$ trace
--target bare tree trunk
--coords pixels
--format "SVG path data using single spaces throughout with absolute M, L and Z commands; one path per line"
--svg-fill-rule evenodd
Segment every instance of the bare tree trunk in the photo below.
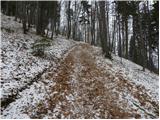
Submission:
M 119 31 L 118 29 L 119 33 L 119 39 L 118 50 L 118 54 L 121 58 L 122 56 L 121 43 L 121 32 L 120 19 L 120 15 L 118 13 L 118 25 Z
M 105 10 L 105 1 L 99 1 L 100 13 L 102 14 L 99 14 L 99 21 L 100 35 L 101 42 L 102 50 L 105 55 L 105 57 L 110 58 L 111 60 L 111 55 L 108 47 L 108 43 L 107 38 L 108 38 L 107 33 L 106 25 Z
M 85 37 L 85 42 L 87 42 L 87 35 L 86 24 L 84 26 L 85 35 L 84 33 Z
M 142 25 L 140 16 L 140 12 L 138 9 L 138 17 L 139 21 L 138 19 L 139 29 L 140 35 L 140 39 L 141 43 L 140 41 L 141 48 L 140 46 L 141 50 L 140 48 L 142 55 L 142 62 L 143 66 L 142 64 L 143 68 L 143 70 L 144 72 L 146 67 L 145 56 L 145 49 L 144 40 L 142 32 Z
M 113 26 L 112 39 L 111 52 L 113 51 L 115 42 L 115 34 L 116 36 L 115 32 L 116 34 L 115 28 L 116 24 L 116 20 L 113 21 Z
M 124 26 L 124 19 L 122 15 L 122 37 L 123 41 L 122 46 L 122 56 L 125 57 L 125 39 Z
M 41 29 L 42 29 L 41 25 L 42 27 L 41 22 L 41 4 L 39 0 L 37 3 L 37 16 L 36 20 L 37 18 L 36 25 L 36 32 L 39 36 L 41 33 Z
M 89 35 L 90 31 L 90 23 L 87 23 L 87 42 L 90 43 L 90 39 L 89 37 L 90 33 Z M 88 16 L 88 22 L 89 20 L 89 14 Z
M 99 17 L 99 11 L 97 2 L 95 0 L 96 12 L 96 17 L 98 18 L 97 21 L 97 25 L 96 29 L 97 27 L 96 32 L 96 45 L 100 46 L 101 45 L 100 36 L 100 27 L 99 29 L 100 24 L 98 23 L 100 23 L 99 19 L 100 15 Z
M 31 26 L 31 16 L 32 18 L 31 14 L 32 13 L 31 9 L 32 11 L 31 4 L 30 2 L 29 5 L 27 12 L 28 14 L 28 30 Z
M 51 21 L 51 28 L 52 34 L 51 35 L 51 39 L 53 39 L 54 27 L 54 22 L 52 18 Z
M 75 11 L 73 22 L 73 32 L 72 36 L 74 40 L 76 40 L 76 36 L 77 28 L 76 23 L 77 21 L 76 20 L 77 8 L 77 1 L 75 1 L 75 9 L 74 7 Z
M 91 41 L 91 45 L 95 45 L 95 8 L 94 10 L 91 6 L 91 36 L 92 40 Z
M 16 1 L 15 5 L 16 3 L 16 7 L 15 10 L 16 8 L 15 13 L 15 21 L 17 21 L 18 15 L 18 2 L 16 0 L 15 3 Z
M 126 41 L 126 57 L 128 60 L 128 17 L 126 15 L 125 22 L 125 29 Z
M 110 51 L 111 49 L 110 44 L 111 44 L 109 30 L 109 3 L 110 2 L 106 1 L 106 14 L 107 14 L 106 18 L 107 16 L 106 21 L 106 25 L 107 33 L 108 45 Z
M 67 16 L 68 22 L 68 31 L 67 38 L 69 39 L 70 38 L 71 30 L 71 17 L 70 13 L 71 15 L 70 11 L 70 7 L 71 1 L 68 1 L 68 18 Z
M 22 5 L 23 9 L 22 7 L 23 11 L 23 20 L 22 18 L 23 26 L 23 32 L 25 35 L 27 31 L 26 24 L 26 2 L 24 1 L 23 0 Z

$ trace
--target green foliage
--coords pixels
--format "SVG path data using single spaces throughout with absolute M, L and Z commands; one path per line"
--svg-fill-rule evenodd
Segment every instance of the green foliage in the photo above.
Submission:
M 1 27 L 1 30 L 4 30 L 9 33 L 13 33 L 15 31 L 10 29 L 11 28 L 7 28 Z
M 44 56 L 44 52 L 46 48 L 52 45 L 52 43 L 51 45 L 52 40 L 46 38 L 42 38 L 42 39 L 37 41 L 33 44 L 32 49 L 33 50 L 32 53 L 35 57 L 36 56 L 43 57 Z

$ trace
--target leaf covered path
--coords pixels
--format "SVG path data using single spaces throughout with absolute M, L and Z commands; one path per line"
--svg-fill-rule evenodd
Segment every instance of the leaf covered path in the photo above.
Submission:
M 141 86 L 138 86 L 133 83 L 129 81 L 122 71 L 114 72 L 112 69 L 112 64 L 106 64 L 106 66 L 99 66 L 96 61 L 94 49 L 90 46 L 86 44 L 80 44 L 70 51 L 61 63 L 59 68 L 56 70 L 49 69 L 51 70 L 44 77 L 50 80 L 53 80 L 55 84 L 50 88 L 49 96 L 51 96 L 47 100 L 47 107 L 45 104 L 41 103 L 37 106 L 38 108 L 35 115 L 30 114 L 30 117 L 35 118 L 157 118 L 158 114 L 158 107 L 156 102 L 152 100 L 150 96 L 146 92 L 145 88 Z M 31 111 L 27 113 L 32 113 Z

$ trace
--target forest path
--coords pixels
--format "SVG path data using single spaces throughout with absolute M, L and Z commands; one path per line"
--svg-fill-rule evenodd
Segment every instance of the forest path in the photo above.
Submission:
M 55 83 L 50 89 L 51 93 L 48 93 L 50 97 L 47 101 L 47 106 L 41 103 L 37 106 L 38 108 L 35 115 L 29 116 L 32 118 L 92 118 L 158 118 L 158 106 L 156 102 L 152 101 L 150 97 L 146 92 L 145 88 L 136 85 L 130 82 L 123 75 L 120 71 L 115 74 L 112 70 L 112 65 L 108 64 L 106 68 L 101 67 L 97 66 L 96 60 L 94 55 L 93 48 L 87 44 L 80 44 L 76 46 L 70 51 L 68 53 L 64 58 L 57 70 L 55 71 L 50 70 L 50 71 L 45 77 L 48 79 L 55 81 Z
M 158 80 L 159 76 L 149 72 L 140 71 L 141 67 L 128 60 L 124 60 L 122 65 L 119 57 L 114 56 L 113 62 L 102 57 L 101 48 L 91 46 L 88 44 L 77 42 L 63 38 L 55 39 L 54 44 L 47 52 L 49 56 L 54 58 L 53 60 L 43 59 L 34 56 L 30 53 L 30 49 L 35 40 L 42 38 L 36 35 L 34 28 L 31 33 L 24 35 L 22 32 L 21 23 L 15 22 L 13 17 L 8 17 L 2 14 L 2 27 L 6 29 L 2 29 L 2 64 L 3 68 L 2 85 L 2 98 L 10 99 L 11 98 L 15 100 L 7 101 L 6 107 L 1 110 L 1 116 L 3 119 L 42 118 L 73 118 L 79 119 L 82 118 L 158 118 L 159 114 L 159 104 L 158 100 L 159 91 Z M 14 31 L 11 33 L 6 30 Z M 37 74 L 38 78 L 34 79 Z M 44 69 L 48 69 L 45 72 Z

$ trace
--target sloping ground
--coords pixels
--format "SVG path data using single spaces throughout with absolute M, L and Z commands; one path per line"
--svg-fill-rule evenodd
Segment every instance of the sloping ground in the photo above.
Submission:
M 120 60 L 121 59 L 113 55 L 113 61 L 103 58 L 100 48 L 91 46 L 84 43 L 76 43 L 70 40 L 69 41 L 62 38 L 57 38 L 52 46 L 46 50 L 47 59 L 42 59 L 32 56 L 29 51 L 31 45 L 29 41 L 35 40 L 37 36 L 34 34 L 29 33 L 28 35 L 18 34 L 15 32 L 10 33 L 4 29 L 2 32 L 2 71 L 2 77 L 1 81 L 2 85 L 1 90 L 2 91 L 1 100 L 7 95 L 14 94 L 10 91 L 18 90 L 18 94 L 16 94 L 15 100 L 10 102 L 7 106 L 1 109 L 2 113 L 1 117 L 4 118 L 158 118 L 159 114 L 158 91 L 159 88 L 158 83 L 158 76 L 148 71 L 146 72 L 141 71 L 141 67 L 127 60 L 123 59 L 123 64 L 121 64 Z M 13 73 L 16 77 L 20 70 L 23 74 L 27 72 L 35 78 L 37 72 L 41 73 L 39 77 L 35 80 L 31 78 L 21 76 L 20 79 L 16 80 L 9 74 Z M 21 51 L 19 47 L 11 47 L 12 45 L 20 43 L 21 38 L 22 43 L 26 44 L 27 48 Z M 23 70 L 15 69 L 21 60 Z M 41 68 L 42 70 L 47 69 L 42 73 L 39 71 L 38 66 L 46 66 Z M 19 81 L 16 90 L 14 85 L 15 81 Z M 29 58 L 33 59 L 30 64 L 26 64 Z M 22 91 L 19 91 L 20 87 L 27 85 Z M 24 81 L 33 81 L 31 85 L 24 82 Z M 10 16 L 8 22 L 14 22 Z M 27 70 L 25 66 L 35 70 Z M 8 19 L 7 15 L 2 17 L 2 21 L 5 17 Z M 16 26 L 14 30 L 21 28 Z M 25 42 L 25 41 L 28 36 L 29 40 Z M 11 36 L 19 37 L 15 39 Z M 8 83 L 9 88 L 5 87 Z M 31 64 L 37 64 L 36 67 Z
M 159 99 L 159 77 L 158 75 L 153 73 L 152 71 L 152 73 L 148 70 L 146 68 L 145 72 L 143 71 L 142 70 L 142 66 L 137 65 L 130 61 L 125 59 L 122 60 L 122 63 L 119 62 L 121 61 L 119 57 L 115 56 L 114 57 L 113 65 L 115 65 L 114 67 L 116 68 L 117 67 L 115 66 L 120 67 L 125 71 L 125 74 L 130 78 L 128 79 L 132 81 L 137 85 L 141 85 L 145 87 L 145 89 L 149 90 L 148 91 L 148 95 L 149 93 L 152 97 L 152 99 L 157 100 Z
M 81 43 L 70 50 L 65 56 L 62 60 L 57 68 L 51 67 L 47 72 L 43 74 L 41 80 L 31 86 L 20 94 L 21 98 L 12 103 L 4 110 L 2 114 L 3 118 L 158 118 L 159 113 L 158 100 L 154 99 L 152 95 L 149 94 L 150 89 L 146 90 L 147 86 L 138 85 L 134 82 L 126 75 L 125 71 L 118 67 L 115 67 L 111 61 L 99 57 L 101 56 L 100 51 L 96 48 L 90 46 L 86 44 Z M 34 94 L 30 91 L 35 91 Z M 34 95 L 30 95 L 31 92 Z
M 65 53 L 76 44 L 75 42 L 71 40 L 69 41 L 62 38 L 55 38 L 53 41 L 52 46 L 47 48 L 45 52 L 46 53 L 46 57 L 45 59 L 36 57 L 31 54 L 31 48 L 33 43 L 38 40 L 42 39 L 42 37 L 35 35 L 35 33 L 34 29 L 31 29 L 29 33 L 25 35 L 25 34 L 22 33 L 22 27 L 20 23 L 16 22 L 15 22 L 13 17 L 9 17 L 2 14 L 1 17 L 2 18 L 1 25 L 1 67 L 0 65 L 1 71 L 1 86 L 0 90 L 1 94 L 0 99 L 1 97 L 1 103 L 2 109 L 3 109 L 12 102 L 16 99 L 20 92 L 28 88 L 36 81 L 37 81 L 40 76 L 50 67 L 55 67 L 59 64 L 58 62 Z
M 108 62 L 106 63 L 100 62 L 95 59 L 97 55 L 94 48 L 86 44 L 82 44 L 74 48 L 68 55 L 64 60 L 64 61 L 59 68 L 58 72 L 51 72 L 45 76 L 51 80 L 55 81 L 55 85 L 51 89 L 51 93 L 55 93 L 48 101 L 48 106 L 41 104 L 40 108 L 36 112 L 35 116 L 32 114 L 29 115 L 33 118 L 94 118 L 158 118 L 158 101 L 154 101 L 147 91 L 144 86 L 137 85 L 129 80 L 127 76 L 125 75 L 124 71 L 119 68 L 114 69 L 114 66 Z M 97 66 L 101 64 L 101 66 Z M 28 113 L 32 113 L 31 111 Z

